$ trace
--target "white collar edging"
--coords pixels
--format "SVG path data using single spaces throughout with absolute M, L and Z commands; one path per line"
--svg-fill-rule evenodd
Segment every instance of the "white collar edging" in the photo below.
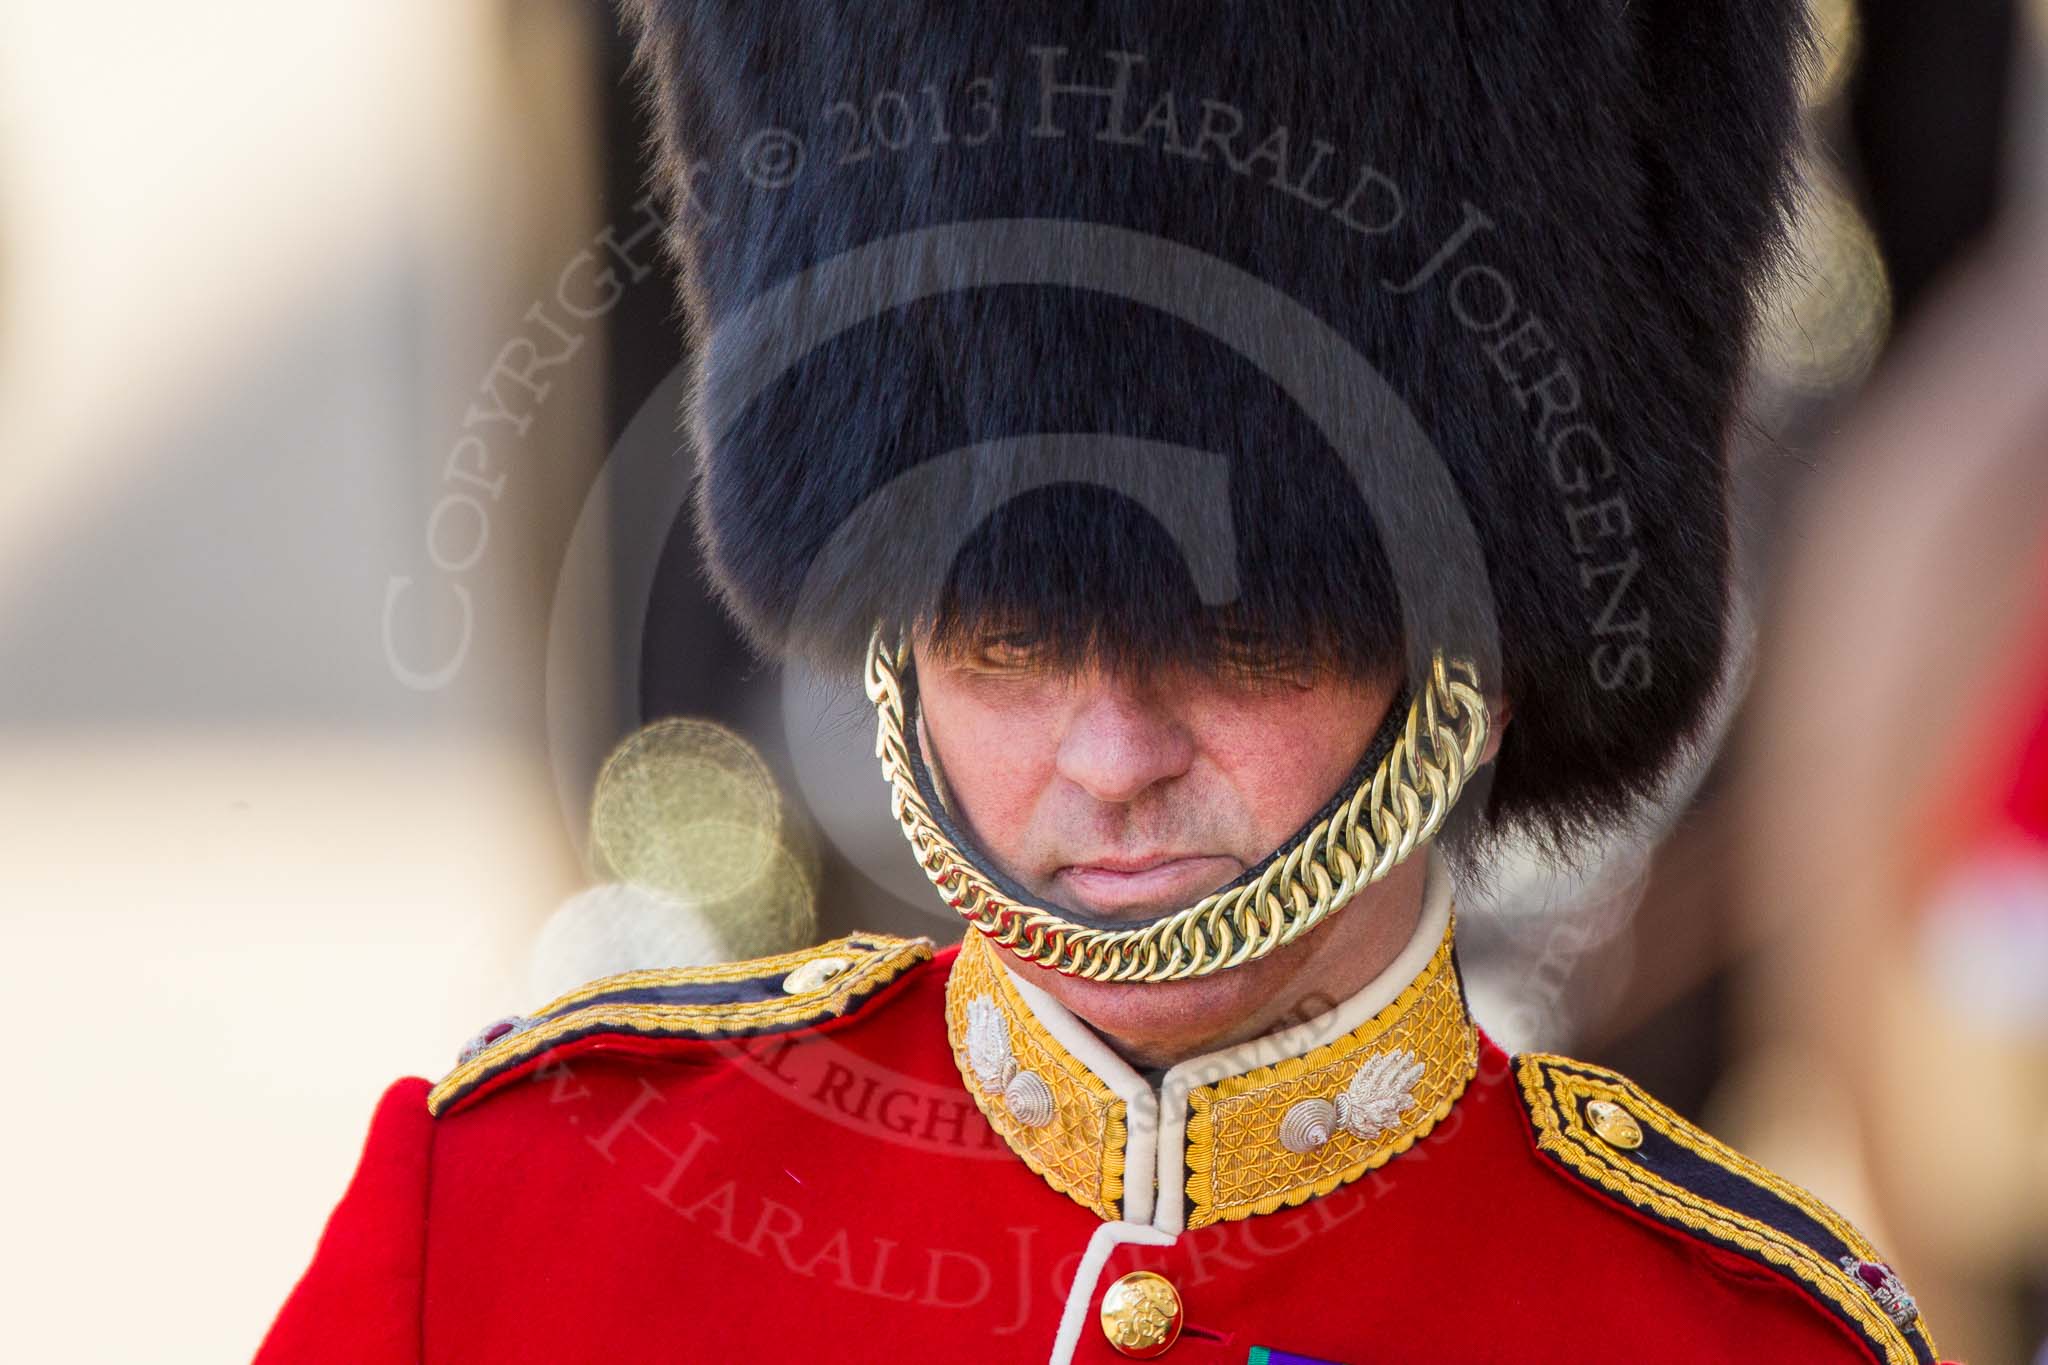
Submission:
M 1095 1298 L 1095 1288 L 1115 1247 L 1122 1244 L 1138 1244 L 1158 1247 L 1171 1246 L 1177 1239 L 1177 1235 L 1160 1231 L 1143 1223 L 1128 1221 L 1103 1222 L 1095 1228 L 1078 1265 L 1064 1305 L 1050 1359 L 1050 1365 L 1069 1365 L 1077 1349 L 1088 1311 Z

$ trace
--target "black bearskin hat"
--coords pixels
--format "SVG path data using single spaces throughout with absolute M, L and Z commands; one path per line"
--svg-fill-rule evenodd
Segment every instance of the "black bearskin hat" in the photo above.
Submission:
M 761 648 L 854 668 L 874 622 L 1027 631 L 1053 646 L 1143 660 L 1211 658 L 1237 641 L 1364 669 L 1403 668 L 1439 644 L 1483 661 L 1486 686 L 1513 706 L 1489 796 L 1492 819 L 1564 836 L 1626 813 L 1653 788 L 1702 719 L 1724 658 L 1729 568 L 1724 455 L 1752 322 L 1787 216 L 1805 34 L 1798 0 L 1545 0 L 1533 5 L 1440 0 L 974 4 L 625 0 L 650 105 L 695 371 L 685 416 L 699 464 L 698 527 L 719 593 Z

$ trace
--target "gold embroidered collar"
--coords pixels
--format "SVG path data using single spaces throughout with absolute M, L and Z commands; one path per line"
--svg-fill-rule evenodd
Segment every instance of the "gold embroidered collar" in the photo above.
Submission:
M 1015 1152 L 1053 1187 L 1108 1220 L 1137 1220 L 1171 1233 L 1295 1205 L 1358 1178 L 1413 1145 L 1449 1112 L 1477 1067 L 1477 1035 L 1465 1006 L 1454 958 L 1451 887 L 1439 855 L 1431 850 L 1423 912 L 1411 942 L 1375 980 L 1333 1008 L 1288 1029 L 1175 1065 L 1154 1088 L 1065 1007 L 1003 962 L 1001 948 L 971 931 L 949 973 L 945 1019 L 956 1062 L 977 1106 Z

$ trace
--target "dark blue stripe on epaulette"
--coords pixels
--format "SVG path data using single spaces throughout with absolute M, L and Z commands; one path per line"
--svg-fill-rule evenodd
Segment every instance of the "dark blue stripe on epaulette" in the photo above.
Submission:
M 1853 1226 L 1812 1194 L 1780 1178 L 1712 1138 L 1616 1073 L 1561 1057 L 1530 1053 L 1515 1060 L 1539 1151 L 1584 1184 L 1678 1231 L 1736 1252 L 1792 1280 L 1822 1308 L 1851 1328 L 1881 1365 L 1935 1365 L 1937 1354 L 1916 1311 L 1899 1308 L 1900 1322 L 1852 1266 L 1883 1270 L 1875 1249 Z M 1625 1110 L 1625 1121 L 1606 1111 L 1606 1135 L 1589 1107 L 1604 1103 Z
M 802 1029 L 845 1014 L 934 953 L 930 940 L 859 933 L 794 953 L 711 967 L 636 971 L 602 979 L 559 998 L 535 1014 L 501 1021 L 466 1047 L 455 1068 L 434 1087 L 428 1097 L 429 1112 L 441 1116 L 501 1075 L 553 1049 L 600 1034 L 664 1038 L 737 1038 Z
M 633 987 L 595 995 L 541 1017 L 553 1018 L 598 1004 L 612 1005 L 636 1004 L 655 1005 L 721 1004 L 787 999 L 781 984 L 786 972 L 738 981 L 678 983 L 674 985 Z

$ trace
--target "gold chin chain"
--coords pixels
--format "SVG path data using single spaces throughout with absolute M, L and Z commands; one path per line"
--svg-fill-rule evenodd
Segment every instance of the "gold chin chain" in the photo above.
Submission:
M 972 926 L 1025 959 L 1070 975 L 1104 981 L 1153 982 L 1197 978 L 1258 959 L 1304 934 L 1389 871 L 1435 834 L 1480 760 L 1490 722 L 1473 664 L 1434 654 L 1429 679 L 1412 701 L 1402 731 L 1383 760 L 1343 803 L 1249 883 L 1210 894 L 1197 903 L 1140 926 L 1111 929 L 1073 923 L 1052 908 L 1017 902 L 998 889 L 940 827 L 917 786 L 906 740 L 907 710 L 902 678 L 910 663 L 908 641 L 888 648 L 879 629 L 869 641 L 865 685 L 878 717 L 876 752 L 891 790 L 891 811 L 929 880 Z

